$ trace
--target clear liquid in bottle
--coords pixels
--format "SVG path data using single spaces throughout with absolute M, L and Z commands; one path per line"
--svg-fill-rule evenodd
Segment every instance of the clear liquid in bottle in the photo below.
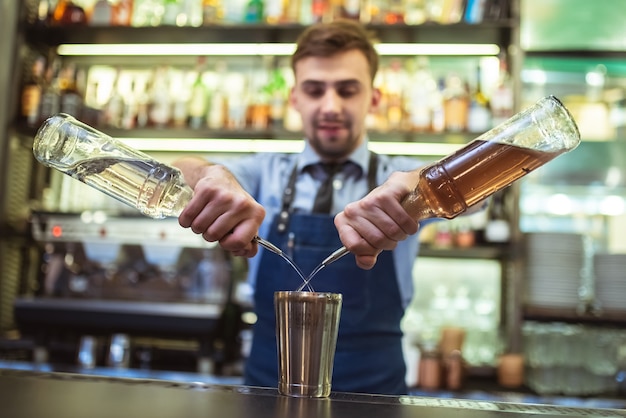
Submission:
M 185 183 L 179 170 L 159 162 L 151 157 L 85 124 L 66 114 L 57 114 L 47 119 L 38 131 L 34 139 L 33 152 L 38 161 L 45 165 L 56 169 L 126 204 L 136 208 L 144 215 L 154 218 L 162 218 L 179 215 L 193 195 L 192 189 Z

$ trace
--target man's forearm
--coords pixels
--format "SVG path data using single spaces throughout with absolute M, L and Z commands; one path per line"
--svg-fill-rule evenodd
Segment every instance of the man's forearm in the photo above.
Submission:
M 200 157 L 189 156 L 183 157 L 176 160 L 172 163 L 173 166 L 181 170 L 186 183 L 191 187 L 194 188 L 199 180 L 205 176 L 205 169 L 210 166 L 214 165 L 214 164 Z

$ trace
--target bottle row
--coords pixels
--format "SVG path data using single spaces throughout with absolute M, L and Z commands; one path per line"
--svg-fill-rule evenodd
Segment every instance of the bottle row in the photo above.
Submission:
M 277 24 L 308 24 L 340 18 L 352 18 L 370 24 L 419 24 L 430 22 L 449 24 L 464 22 L 473 24 L 482 22 L 506 19 L 509 13 L 508 0 L 288 0 L 76 0 L 39 0 L 29 20 L 46 25 L 77 25 L 84 24 L 104 26 L 198 26 L 218 24 L 254 23 Z
M 99 65 L 79 66 L 74 63 L 62 63 L 56 56 L 49 60 L 40 56 L 34 60 L 24 78 L 21 99 L 22 122 L 32 127 L 38 126 L 49 116 L 60 112 L 67 113 L 93 126 L 129 129 L 146 127 L 227 130 L 269 130 L 278 128 L 294 132 L 301 131 L 301 119 L 289 103 L 288 97 L 293 81 L 293 74 L 286 61 L 275 63 L 272 58 L 251 57 L 245 65 L 233 66 L 223 59 L 208 63 L 206 57 L 198 58 L 196 65 L 186 68 L 163 65 L 150 68 L 123 68 Z M 374 83 L 381 92 L 380 104 L 368 115 L 367 128 L 375 131 L 481 133 L 509 118 L 514 112 L 513 92 L 505 60 L 489 59 L 482 63 L 479 59 L 469 75 L 446 69 L 435 69 L 424 56 L 405 60 L 395 59 L 384 63 Z M 491 79 L 489 86 L 482 83 L 486 79 Z

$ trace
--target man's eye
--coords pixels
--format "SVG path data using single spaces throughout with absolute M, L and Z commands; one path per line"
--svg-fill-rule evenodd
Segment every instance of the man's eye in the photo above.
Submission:
M 320 88 L 306 88 L 305 90 L 304 88 L 305 95 L 306 94 L 311 97 L 317 98 L 321 97 L 324 93 L 324 90 Z
M 343 87 L 338 90 L 338 94 L 342 97 L 347 98 L 351 97 L 357 94 L 358 92 L 358 88 L 354 87 Z

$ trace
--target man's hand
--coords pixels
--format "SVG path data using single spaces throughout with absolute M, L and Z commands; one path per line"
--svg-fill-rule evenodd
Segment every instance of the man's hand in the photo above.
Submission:
M 189 172 L 190 182 L 194 190 L 194 196 L 178 218 L 181 226 L 191 229 L 194 233 L 199 234 L 208 242 L 219 242 L 220 246 L 235 255 L 250 257 L 255 256 L 259 248 L 253 238 L 257 235 L 259 227 L 265 216 L 265 209 L 247 193 L 227 169 L 219 165 L 204 165 L 200 167 L 195 167 L 193 172 Z M 184 165 L 180 165 L 184 175 L 187 176 L 185 168 L 190 168 Z
M 360 268 L 367 269 L 373 268 L 377 260 L 378 255 L 384 250 L 391 250 L 395 248 L 398 242 L 417 232 L 419 223 L 408 215 L 407 211 L 402 207 L 401 202 L 412 190 L 417 181 L 417 172 L 394 172 L 385 183 L 375 189 L 362 199 L 349 204 L 335 218 L 334 222 L 342 242 L 347 249 L 355 255 L 357 264 Z

